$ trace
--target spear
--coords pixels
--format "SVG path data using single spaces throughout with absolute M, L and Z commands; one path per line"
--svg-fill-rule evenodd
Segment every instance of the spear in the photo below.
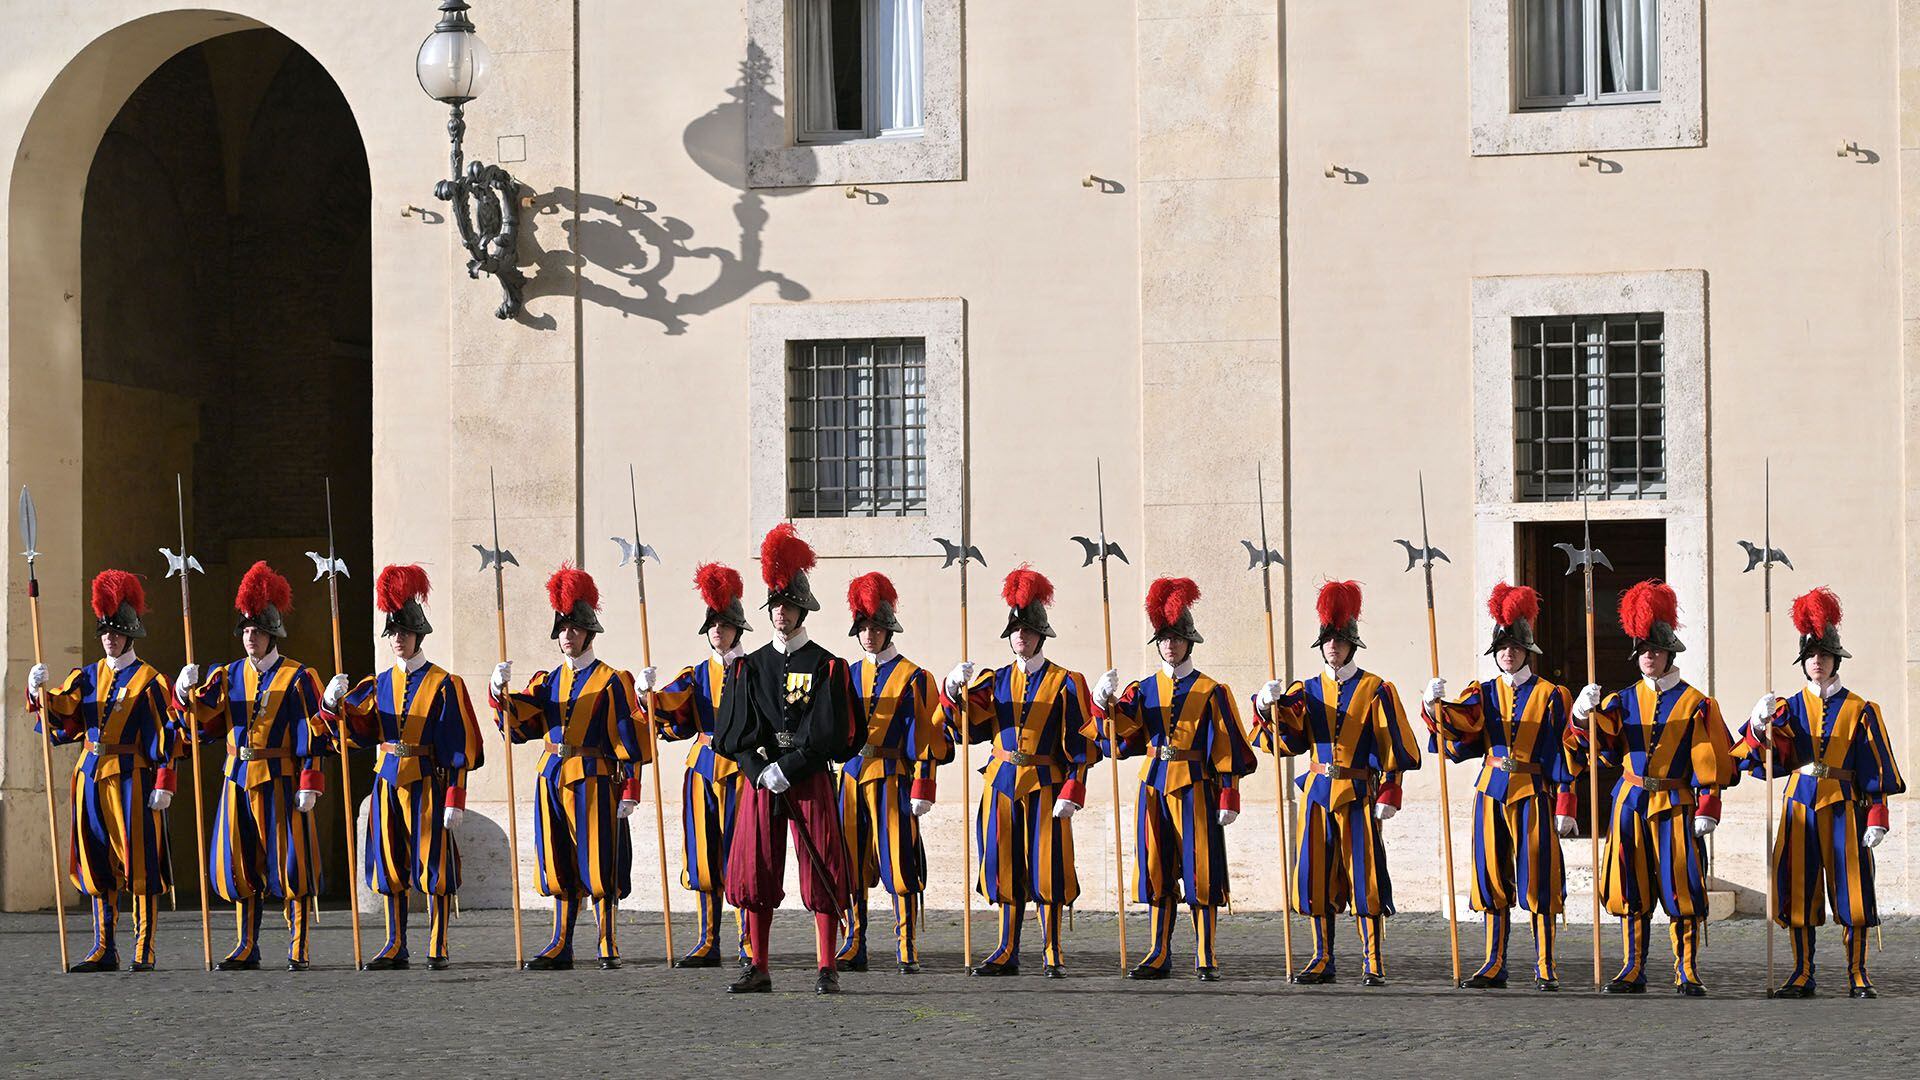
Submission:
M 1580 486 L 1583 537 L 1581 548 L 1577 549 L 1567 542 L 1554 545 L 1569 557 L 1568 574 L 1582 571 L 1585 629 L 1586 683 L 1591 686 L 1597 682 L 1596 623 L 1593 580 L 1595 565 L 1613 569 L 1605 554 L 1592 545 L 1587 491 L 1583 476 Z M 1596 988 L 1604 981 L 1601 923 L 1602 914 L 1601 883 L 1604 868 L 1601 861 L 1600 828 L 1600 786 L 1598 738 L 1590 726 L 1587 775 L 1589 790 L 1589 830 L 1593 869 L 1592 896 L 1593 925 L 1592 930 L 1593 977 Z
M 1456 986 L 1461 983 L 1461 973 L 1454 876 L 1449 788 L 1444 746 L 1437 759 L 1441 816 L 1441 851 L 1453 979 Z M 1440 678 L 1433 578 L 1433 565 L 1436 559 L 1450 562 L 1446 555 L 1430 544 L 1423 474 L 1418 477 L 1423 538 L 1418 552 L 1405 540 L 1396 541 L 1409 553 L 1409 572 L 1416 563 L 1422 566 L 1424 575 L 1431 678 Z
M 61 886 L 62 871 L 58 847 L 57 821 L 51 755 L 52 718 L 47 706 L 46 692 L 43 685 L 38 692 L 38 704 L 45 737 L 40 740 L 45 781 L 51 883 L 59 949 L 59 969 L 63 974 L 69 966 L 65 931 L 64 902 Z M 39 588 L 35 571 L 37 530 L 37 517 L 29 489 L 23 485 L 19 501 L 19 510 L 28 576 L 28 595 L 36 666 L 44 663 L 39 603 Z
M 201 748 L 197 719 L 194 709 L 185 709 L 191 758 L 191 783 L 193 791 L 197 862 L 200 876 L 198 888 L 204 960 L 207 970 L 212 970 L 206 841 L 203 808 L 203 796 L 200 765 Z M 166 548 L 159 549 L 168 564 L 167 578 L 179 576 L 180 582 L 185 664 L 192 665 L 195 661 L 190 594 L 190 574 L 205 572 L 188 548 L 184 519 L 184 493 L 182 476 L 176 472 L 176 494 L 180 549 L 178 555 Z
M 961 845 L 963 849 L 963 965 L 971 969 L 971 930 L 973 883 L 971 838 L 966 827 L 967 815 L 972 812 L 971 785 L 971 733 L 970 712 L 963 693 L 962 700 L 957 703 L 960 720 L 960 736 L 957 755 L 961 765 Z M 942 568 L 959 564 L 959 629 L 960 655 L 965 658 L 968 648 L 968 564 L 974 562 L 987 566 L 979 549 L 971 544 L 967 510 L 963 499 L 961 542 L 957 545 L 943 538 L 934 538 L 941 547 L 945 558 Z
M 348 851 L 348 870 L 345 876 L 348 884 L 350 921 L 352 928 L 354 963 L 357 970 L 362 964 L 362 946 L 358 906 L 358 865 L 355 808 L 351 792 L 345 724 L 343 719 L 335 732 L 338 742 L 342 801 Z M 344 673 L 341 614 L 337 581 L 340 575 L 347 573 L 347 567 L 338 557 L 335 545 L 330 482 L 330 476 L 325 481 L 328 538 L 327 556 L 324 561 L 308 553 L 315 563 L 318 575 L 328 579 L 334 670 L 336 674 Z
M 1128 561 L 1118 545 L 1108 541 L 1104 523 L 1104 495 L 1101 462 L 1096 458 L 1096 484 L 1099 534 L 1097 543 L 1084 537 L 1073 537 L 1085 550 L 1087 565 L 1097 558 L 1100 565 L 1101 591 L 1106 670 L 1114 667 L 1112 637 L 1110 591 L 1108 557 L 1118 557 L 1123 563 Z M 1118 740 L 1110 737 L 1109 758 L 1113 797 L 1114 853 L 1116 888 L 1116 911 L 1121 969 L 1127 969 L 1126 920 L 1126 901 L 1123 847 L 1124 843 L 1118 762 Z
M 644 726 L 647 734 L 656 822 L 656 835 L 659 852 L 659 876 L 662 900 L 662 917 L 668 963 L 672 964 L 676 958 L 673 939 L 667 864 L 667 849 L 664 834 L 664 816 L 657 736 L 653 723 L 655 695 L 651 687 L 645 696 L 646 720 Z M 659 562 L 658 554 L 640 539 L 637 505 L 637 485 L 633 467 L 630 463 L 630 498 L 632 506 L 634 538 L 631 544 L 618 536 L 612 539 L 621 549 L 623 566 L 630 560 L 635 568 L 644 666 L 651 666 L 650 635 L 644 577 L 644 562 L 650 557 Z
M 496 704 L 496 717 L 502 736 L 508 810 L 507 827 L 509 846 L 510 896 L 513 922 L 516 968 L 525 964 L 521 911 L 513 748 L 511 736 L 507 729 L 507 707 L 502 700 Z M 504 565 L 519 565 L 511 552 L 500 546 L 496 492 L 493 469 L 489 468 L 489 487 L 493 547 L 476 546 L 482 558 L 481 572 L 493 569 L 495 582 L 498 661 L 504 663 L 508 660 L 507 631 L 504 603 Z
M 1283 943 L 1286 976 L 1290 979 L 1293 975 L 1291 921 L 1293 902 L 1292 846 L 1289 841 L 1288 813 L 1291 789 L 1291 758 L 1282 758 L 1278 726 L 1278 704 L 1270 708 L 1268 719 L 1274 733 L 1273 746 L 1276 768 L 1276 823 L 1279 842 L 1279 858 L 1284 894 L 1283 917 Z M 1257 550 L 1250 541 L 1241 541 L 1249 552 L 1250 568 L 1260 570 L 1262 579 L 1269 677 L 1269 682 L 1277 678 L 1277 667 L 1271 575 L 1271 566 L 1287 564 L 1281 554 L 1269 547 L 1265 513 L 1263 469 L 1256 463 L 1256 478 L 1260 528 L 1260 540 Z
M 1792 565 L 1783 552 L 1777 550 L 1771 545 L 1770 458 L 1763 463 L 1763 540 L 1756 559 L 1753 544 L 1743 541 L 1742 545 L 1749 555 L 1749 562 L 1743 573 L 1752 571 L 1757 560 L 1762 569 L 1763 603 L 1763 653 L 1765 687 L 1770 696 L 1773 691 L 1773 650 L 1771 577 L 1774 564 L 1778 562 L 1791 569 Z M 1776 985 L 1774 981 L 1775 929 L 1775 881 L 1773 869 L 1768 867 L 1765 877 L 1766 969 L 1766 994 L 1771 998 Z M 1763 740 L 1763 783 L 1764 823 L 1766 842 L 1771 843 L 1774 833 L 1774 804 L 1772 798 L 1775 759 L 1773 741 L 1770 737 Z

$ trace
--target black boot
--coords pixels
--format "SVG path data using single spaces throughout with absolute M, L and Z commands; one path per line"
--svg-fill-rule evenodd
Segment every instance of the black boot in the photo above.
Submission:
M 1606 984 L 1602 989 L 1602 993 L 1611 995 L 1634 994 L 1644 994 L 1646 989 L 1645 983 L 1637 983 L 1621 979 L 1616 979 Z
M 673 966 L 677 969 L 692 969 L 715 968 L 721 966 L 721 961 L 716 952 L 710 952 L 704 955 L 688 954 L 676 960 Z
M 426 962 L 427 969 L 431 971 L 444 971 L 450 968 L 450 959 L 446 957 L 441 957 L 429 956 Z
M 1016 976 L 1020 973 L 1018 963 L 996 962 L 989 961 L 975 966 L 968 971 L 970 975 L 980 977 L 1001 977 Z
M 393 956 L 395 957 L 376 957 L 364 963 L 362 967 L 362 971 L 380 971 L 405 970 L 410 967 L 410 961 L 405 957 Z
M 535 956 L 524 963 L 523 970 L 532 972 L 551 971 L 565 971 L 573 969 L 573 959 L 569 956 Z
M 727 986 L 726 992 L 730 994 L 769 993 L 772 985 L 769 972 L 750 966 L 744 969 L 738 978 Z
M 1873 999 L 1877 998 L 1877 993 L 1871 985 L 1853 986 L 1849 992 L 1850 998 L 1859 999 Z
M 71 965 L 67 968 L 68 973 L 93 973 L 117 971 L 119 967 L 117 955 L 109 953 L 98 958 L 82 961 Z
M 1221 980 L 1220 968 L 1214 966 L 1201 966 L 1196 969 L 1196 976 L 1199 981 L 1206 982 L 1217 982 Z
M 837 969 L 832 966 L 819 968 L 815 989 L 816 994 L 837 994 L 841 993 Z
M 1508 982 L 1505 976 L 1492 976 L 1484 974 L 1475 974 L 1467 979 L 1461 984 L 1463 988 L 1472 989 L 1507 989 Z
M 1127 978 L 1133 980 L 1165 980 L 1169 974 L 1168 965 L 1152 966 L 1144 962 L 1129 970 Z
M 1684 980 L 1675 985 L 1676 994 L 1689 997 L 1705 997 L 1707 992 L 1702 984 L 1688 980 Z
M 262 967 L 258 955 L 248 957 L 230 957 L 222 959 L 215 964 L 215 970 L 220 972 L 241 971 L 257 971 Z

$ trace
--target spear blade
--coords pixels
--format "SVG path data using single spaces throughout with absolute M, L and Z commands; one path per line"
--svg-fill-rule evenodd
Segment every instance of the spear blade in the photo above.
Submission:
M 19 512 L 23 541 L 26 549 L 22 552 L 28 563 L 30 571 L 34 562 L 38 557 L 37 544 L 38 527 L 35 505 L 28 486 L 23 485 L 19 499 Z

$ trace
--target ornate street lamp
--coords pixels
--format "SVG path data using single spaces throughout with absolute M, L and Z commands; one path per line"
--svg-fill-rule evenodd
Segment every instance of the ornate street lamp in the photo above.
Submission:
M 479 96 L 489 76 L 492 58 L 468 16 L 469 4 L 461 0 L 444 0 L 439 6 L 442 17 L 417 53 L 416 69 L 421 88 L 432 98 L 452 107 L 447 129 L 451 138 L 452 178 L 437 182 L 434 197 L 451 203 L 453 216 L 469 256 L 468 273 L 475 280 L 483 272 L 496 276 L 506 296 L 494 314 L 501 319 L 510 319 L 520 312 L 525 278 L 516 266 L 519 225 L 518 182 L 499 165 L 463 161 L 464 105 Z

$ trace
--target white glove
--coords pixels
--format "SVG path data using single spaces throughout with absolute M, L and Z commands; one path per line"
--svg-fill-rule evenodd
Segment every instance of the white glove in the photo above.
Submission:
M 916 798 L 911 800 L 911 813 L 913 817 L 919 818 L 924 816 L 933 809 L 934 801 Z
M 1233 824 L 1237 819 L 1239 815 L 1238 811 L 1226 809 L 1218 809 L 1217 816 L 1218 823 L 1222 826 L 1227 826 Z
M 188 663 L 180 670 L 175 685 L 177 691 L 183 695 L 197 688 L 201 680 L 201 670 L 198 664 Z
M 1774 715 L 1782 699 L 1777 695 L 1770 692 L 1762 695 L 1756 703 L 1750 716 L 1750 723 L 1756 732 L 1765 732 L 1773 723 Z
M 443 811 L 443 824 L 446 829 L 451 830 L 456 829 L 463 823 L 465 812 L 464 808 L 448 806 Z
M 1693 825 L 1693 832 L 1696 837 L 1704 837 L 1714 832 L 1717 827 L 1718 822 L 1716 818 L 1704 816 L 1696 816 Z
M 1583 721 L 1587 715 L 1599 707 L 1601 703 L 1603 695 L 1601 687 L 1596 684 L 1587 684 L 1581 690 L 1574 701 L 1573 712 L 1575 719 Z
M 323 695 L 323 706 L 329 712 L 335 711 L 347 693 L 350 687 L 349 677 L 344 674 L 337 674 L 328 682 Z
M 1885 838 L 1889 831 L 1887 827 L 1875 825 L 1867 828 L 1862 839 L 1867 849 L 1876 848 Z
M 1430 680 L 1427 684 L 1423 698 L 1423 702 L 1429 705 L 1445 697 L 1447 685 L 1445 679 L 1437 677 Z
M 1284 684 L 1277 680 L 1271 680 L 1262 685 L 1256 696 L 1256 704 L 1259 710 L 1264 713 L 1285 693 L 1286 688 Z
M 1562 815 L 1555 815 L 1555 830 L 1557 835 L 1562 838 L 1570 838 L 1577 832 L 1578 823 L 1576 818 Z
M 759 783 L 762 788 L 774 794 L 780 794 L 788 790 L 791 782 L 785 776 L 778 764 L 770 764 L 761 772 Z
M 643 695 L 652 692 L 657 689 L 657 668 L 652 666 L 646 666 L 636 673 L 635 678 L 636 691 Z
M 504 695 L 511 682 L 512 674 L 512 662 L 509 660 L 498 663 L 494 669 L 490 682 L 491 689 L 496 697 Z
M 27 685 L 30 694 L 36 694 L 49 680 L 49 671 L 44 663 L 36 663 L 30 668 Z
M 164 811 L 168 809 L 173 798 L 173 792 L 162 789 L 156 789 L 149 794 L 147 801 L 148 808 L 153 810 Z
M 1060 820 L 1069 820 L 1081 808 L 1080 804 L 1061 799 L 1056 801 L 1053 813 L 1054 818 Z
M 295 809 L 302 813 L 310 812 L 316 804 L 320 792 L 304 789 L 297 792 L 294 801 Z
M 633 813 L 638 804 L 636 800 L 624 799 L 619 802 L 617 809 L 617 818 L 624 820 L 630 817 Z
M 1110 668 L 1097 681 L 1092 691 L 1093 703 L 1103 711 L 1107 710 L 1119 695 L 1120 679 L 1118 671 Z
M 962 661 L 953 668 L 946 678 L 944 685 L 948 698 L 957 700 L 972 683 L 977 668 L 972 661 Z
M 1374 813 L 1377 820 L 1384 822 L 1393 818 L 1398 812 L 1398 808 L 1389 804 L 1377 802 L 1374 805 Z

